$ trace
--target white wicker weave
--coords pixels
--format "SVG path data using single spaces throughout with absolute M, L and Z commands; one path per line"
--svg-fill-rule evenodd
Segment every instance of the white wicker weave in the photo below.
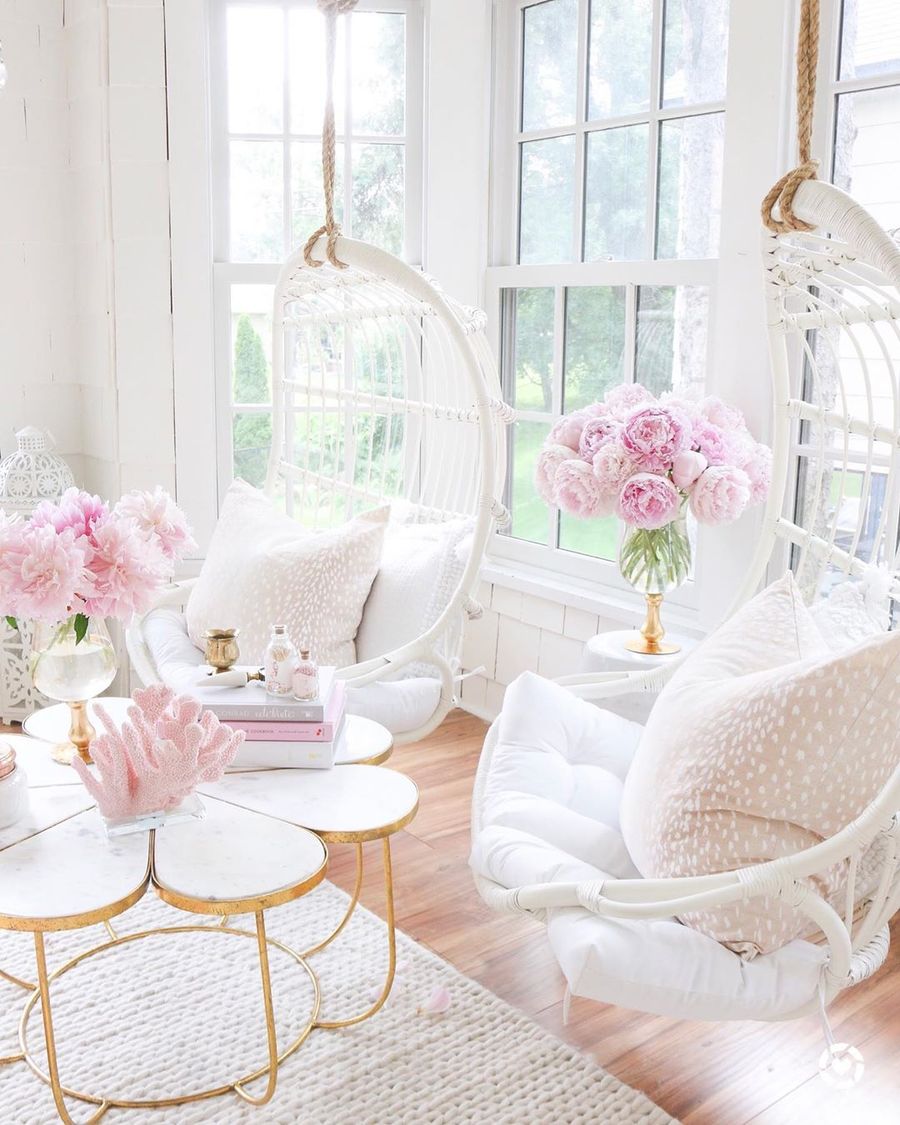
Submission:
M 843 192 L 825 183 L 805 182 L 796 194 L 795 213 L 816 228 L 812 234 L 764 235 L 763 247 L 774 400 L 774 479 L 759 545 L 735 601 L 735 608 L 754 593 L 765 576 L 792 565 L 809 602 L 827 596 L 834 583 L 850 575 L 866 579 L 878 575 L 885 602 L 900 601 L 896 556 L 900 497 L 900 250 L 868 213 Z M 766 894 L 785 896 L 819 926 L 827 938 L 829 956 L 822 983 L 821 1004 L 876 971 L 887 955 L 889 920 L 900 906 L 900 763 L 886 786 L 865 812 L 835 836 L 797 855 L 743 870 L 689 878 L 549 884 L 509 888 L 476 876 L 481 895 L 492 907 L 544 915 L 549 908 L 581 906 L 601 917 L 637 919 L 664 918 Z M 880 881 L 861 918 L 843 918 L 816 893 L 808 877 L 842 862 L 849 863 L 850 901 L 857 860 L 880 834 L 885 838 Z M 657 692 L 672 674 L 672 664 L 655 672 L 570 676 L 561 681 L 577 695 L 597 701 L 638 690 Z M 481 757 L 473 800 L 473 838 L 481 831 L 485 787 L 497 731 L 491 728 Z M 860 474 L 859 498 L 848 495 L 849 472 Z M 803 502 L 793 506 L 799 461 Z M 805 1014 L 820 1002 L 813 1000 L 784 1018 Z
M 287 512 L 309 527 L 328 526 L 387 500 L 405 500 L 412 520 L 433 522 L 462 517 L 472 520 L 472 542 L 462 576 L 438 619 L 420 636 L 399 648 L 339 671 L 354 688 L 385 679 L 417 664 L 434 668 L 442 686 L 439 704 L 427 723 L 401 736 L 404 741 L 420 738 L 437 726 L 456 701 L 455 678 L 465 618 L 480 614 L 474 595 L 486 545 L 494 528 L 507 517 L 501 501 L 505 468 L 505 430 L 514 413 L 502 402 L 495 363 L 485 333 L 485 314 L 450 301 L 433 281 L 390 254 L 363 242 L 340 238 L 336 255 L 349 268 L 307 267 L 300 249 L 284 263 L 275 289 L 273 335 L 273 436 L 266 486 L 267 494 L 282 498 Z M 129 634 L 129 650 L 135 670 L 145 683 L 159 678 L 138 624 Z M 183 583 L 160 604 L 182 603 L 191 583 Z M 325 238 L 321 238 L 313 256 L 324 257 Z

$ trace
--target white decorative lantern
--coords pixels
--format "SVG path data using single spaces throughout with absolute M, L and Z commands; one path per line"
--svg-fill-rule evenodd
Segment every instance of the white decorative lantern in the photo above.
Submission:
M 53 443 L 49 435 L 33 427 L 26 427 L 16 433 L 17 450 L 0 462 L 0 509 L 8 514 L 15 513 L 30 514 L 42 500 L 57 500 L 66 489 L 74 485 L 73 475 L 64 460 L 52 451 Z
M 56 501 L 66 489 L 74 485 L 73 475 L 64 460 L 52 451 L 52 438 L 34 427 L 27 427 L 17 432 L 17 450 L 0 462 L 0 511 L 27 516 L 44 500 Z M 47 700 L 33 688 L 28 667 L 30 652 L 31 622 L 21 622 L 21 631 L 10 628 L 5 619 L 0 616 L 0 723 L 20 722 Z

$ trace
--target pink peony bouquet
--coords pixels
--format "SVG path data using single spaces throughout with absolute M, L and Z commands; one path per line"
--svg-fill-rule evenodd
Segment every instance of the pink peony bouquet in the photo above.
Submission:
M 51 625 L 73 619 L 77 640 L 85 636 L 91 616 L 125 619 L 149 609 L 160 586 L 173 575 L 175 563 L 195 546 L 184 515 L 164 490 L 128 493 L 112 508 L 95 496 L 71 487 L 57 503 L 43 502 L 28 520 L 10 519 L 0 513 L 0 611 L 14 628 L 19 617 Z
M 765 500 L 771 481 L 772 450 L 752 438 L 741 412 L 711 395 L 696 403 L 669 393 L 657 399 L 641 384 L 622 384 L 609 390 L 602 401 L 560 418 L 551 430 L 536 463 L 535 484 L 542 499 L 583 520 L 617 515 L 626 525 L 643 533 L 629 537 L 630 556 L 620 555 L 620 567 L 628 580 L 655 568 L 657 586 L 667 571 L 687 573 L 691 553 L 685 537 L 674 537 L 670 528 L 690 511 L 700 524 L 724 524 L 736 520 L 748 506 Z

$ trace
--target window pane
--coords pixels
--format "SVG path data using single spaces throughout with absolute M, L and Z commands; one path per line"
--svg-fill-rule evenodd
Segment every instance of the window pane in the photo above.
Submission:
M 565 370 L 563 411 L 567 412 L 600 400 L 608 388 L 623 381 L 625 370 L 625 287 L 571 287 L 566 292 Z
M 611 561 L 617 557 L 619 533 L 618 521 L 614 516 L 602 519 L 581 520 L 561 512 L 559 520 L 559 546 L 567 550 Z
M 657 249 L 657 258 L 698 258 L 715 257 L 718 253 L 724 132 L 724 114 L 718 113 L 663 122 L 661 126 L 660 143 Z
M 539 496 L 534 485 L 534 474 L 537 457 L 541 447 L 549 432 L 549 423 L 520 421 L 512 428 L 510 451 L 509 507 L 511 514 L 509 533 L 513 537 L 543 544 L 548 542 L 549 516 L 547 507 Z
M 589 106 L 588 115 L 590 119 L 646 111 L 650 103 L 650 70 L 653 9 L 652 0 L 593 0 L 591 7 L 589 69 Z
M 575 136 L 565 136 L 551 139 L 524 143 L 521 147 L 521 165 L 519 259 L 521 263 L 566 262 L 572 260 L 574 195 Z
M 366 12 L 353 14 L 351 30 L 351 63 L 354 133 L 402 135 L 404 131 L 405 77 L 405 18 L 403 14 Z
M 257 413 L 235 413 L 233 420 L 232 438 L 233 444 L 233 471 L 235 477 L 239 477 L 256 487 L 264 486 L 272 434 L 271 414 L 267 412 Z
M 584 255 L 585 260 L 610 259 L 639 259 L 647 256 L 647 174 L 649 125 L 644 124 L 589 133 L 587 150 Z
M 518 408 L 547 412 L 552 410 L 552 375 L 554 332 L 554 290 L 550 288 L 524 288 L 515 291 L 515 336 L 514 349 L 515 383 L 513 389 L 513 402 Z
M 363 499 L 369 501 L 368 506 L 383 496 L 397 496 L 402 492 L 404 465 L 404 417 L 400 415 L 387 415 L 375 413 L 358 413 L 353 415 L 353 438 L 355 445 L 354 484 L 365 492 Z
M 279 8 L 229 7 L 227 17 L 228 123 L 230 132 L 280 132 L 282 128 L 283 97 L 283 12 Z
M 319 135 L 322 129 L 324 106 L 325 66 L 324 19 L 314 7 L 290 10 L 288 27 L 290 59 L 290 124 L 292 133 Z M 340 135 L 344 130 L 346 73 L 345 18 L 338 20 L 338 30 L 334 83 L 335 127 Z
M 257 141 L 230 141 L 230 231 L 231 259 L 237 261 L 280 261 L 284 255 L 283 222 L 283 148 L 281 142 Z
M 273 286 L 237 284 L 231 286 L 231 302 L 233 402 L 239 404 L 266 404 L 271 402 L 271 354 Z
M 322 225 L 324 218 L 324 202 L 322 181 L 321 146 L 316 142 L 294 142 L 291 146 L 292 235 L 294 246 L 304 243 L 311 233 Z M 338 222 L 343 223 L 344 200 L 344 145 L 338 142 L 336 150 L 335 216 Z
M 640 286 L 637 299 L 636 381 L 643 383 L 655 396 L 672 389 L 678 393 L 699 396 L 705 387 L 709 301 L 707 287 L 677 286 Z
M 878 221 L 889 230 L 900 225 L 900 85 L 863 92 L 841 95 L 838 99 L 833 181 L 870 210 Z
M 576 113 L 577 51 L 577 0 L 546 0 L 524 10 L 523 72 L 522 95 L 522 129 L 529 130 L 574 123 Z
M 401 254 L 403 247 L 404 212 L 404 147 L 398 144 L 353 144 L 352 226 L 352 237 L 374 243 L 396 254 Z
M 729 4 L 726 0 L 665 0 L 663 106 L 695 105 L 699 103 L 723 100 L 725 96 L 728 42 Z
M 900 70 L 900 8 L 894 0 L 843 0 L 840 78 L 860 78 Z

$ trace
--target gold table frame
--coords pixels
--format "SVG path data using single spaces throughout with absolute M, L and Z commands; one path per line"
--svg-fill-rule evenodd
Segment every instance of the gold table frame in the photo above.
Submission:
M 233 1092 L 250 1105 L 265 1106 L 275 1095 L 279 1067 L 317 1030 L 333 1030 L 356 1025 L 374 1016 L 389 998 L 396 972 L 396 928 L 391 837 L 412 822 L 418 810 L 418 799 L 405 815 L 390 824 L 358 831 L 312 830 L 324 844 L 325 858 L 317 872 L 274 893 L 234 900 L 209 900 L 169 890 L 156 877 L 154 858 L 156 831 L 150 833 L 148 866 L 141 883 L 123 898 L 89 913 L 49 919 L 0 916 L 0 929 L 33 933 L 38 983 L 27 982 L 0 969 L 0 977 L 30 993 L 19 1022 L 19 1053 L 0 1059 L 0 1065 L 25 1062 L 35 1075 L 51 1088 L 59 1119 L 66 1125 L 75 1125 L 65 1103 L 66 1096 L 98 1108 L 86 1125 L 98 1122 L 111 1108 L 132 1109 L 164 1108 L 208 1100 Z M 256 940 L 266 1025 L 267 1063 L 231 1081 L 209 1089 L 158 1099 L 126 1099 L 75 1090 L 63 1084 L 59 1071 L 49 985 L 90 958 L 131 943 L 166 933 L 213 931 Z M 364 843 L 381 840 L 388 946 L 388 968 L 380 994 L 370 1006 L 353 1016 L 332 1020 L 319 1019 L 322 988 L 309 960 L 336 940 L 350 921 L 361 898 L 365 862 Z M 264 910 L 299 899 L 324 881 L 328 863 L 328 844 L 347 843 L 355 845 L 356 868 L 354 885 L 346 910 L 330 934 L 302 952 L 266 935 Z M 291 1043 L 279 1053 L 269 963 L 270 946 L 288 955 L 305 971 L 313 986 L 313 1002 L 309 1019 Z M 111 922 L 142 899 L 151 885 L 162 902 L 193 914 L 218 916 L 218 923 L 197 923 L 153 928 L 119 936 Z M 86 928 L 103 923 L 110 939 L 79 953 L 49 974 L 46 965 L 45 933 Z M 28 1046 L 28 1021 L 40 999 L 48 1071 L 41 1068 Z M 231 925 L 233 915 L 252 914 L 256 924 L 252 930 Z M 248 1083 L 268 1075 L 263 1093 L 255 1097 L 245 1090 Z

